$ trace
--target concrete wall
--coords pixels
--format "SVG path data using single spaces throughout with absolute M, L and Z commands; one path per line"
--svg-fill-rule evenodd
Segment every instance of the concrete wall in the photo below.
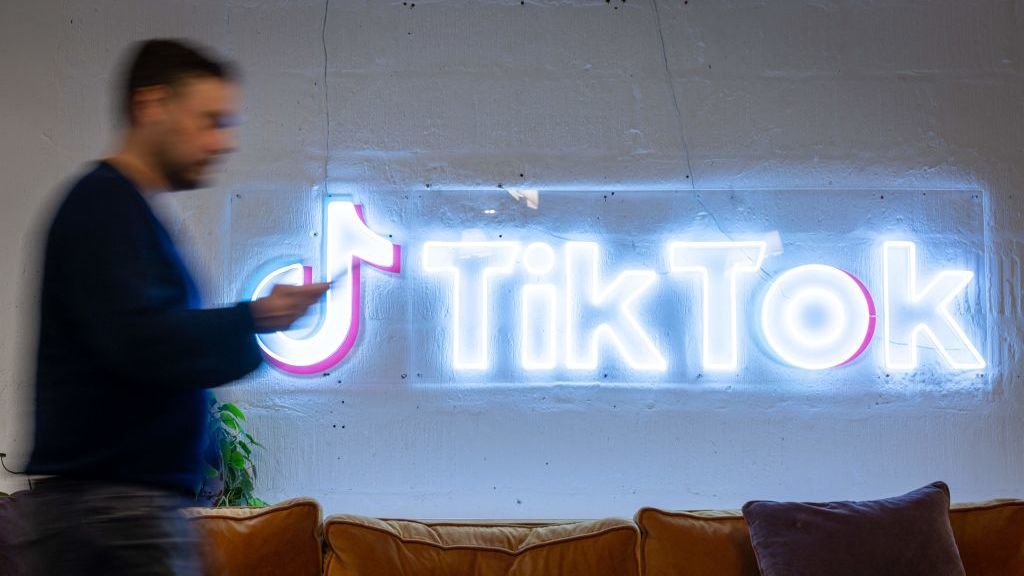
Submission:
M 180 195 L 170 203 L 211 302 L 236 298 L 240 280 L 222 274 L 237 267 L 238 239 L 261 234 L 231 225 L 239 200 L 267 198 L 309 231 L 317 229 L 324 180 L 366 195 L 426 189 L 489 189 L 508 182 L 543 189 L 893 189 L 959 188 L 984 190 L 988 220 L 987 307 L 990 376 L 985 385 L 945 392 L 939 379 L 930 393 L 861 394 L 838 397 L 599 386 L 474 387 L 389 385 L 295 385 L 266 370 L 221 393 L 249 410 L 253 432 L 269 447 L 261 457 L 260 494 L 270 500 L 305 494 L 320 499 L 327 511 L 417 517 L 587 517 L 630 514 L 642 504 L 677 508 L 734 507 L 751 498 L 823 499 L 881 497 L 944 478 L 959 501 L 1024 495 L 1024 383 L 1021 366 L 1024 181 L 1024 7 L 1012 0 L 834 0 L 760 2 L 692 0 L 364 1 L 7 1 L 0 5 L 1 70 L 0 218 L 0 447 L 16 467 L 29 449 L 27 409 L 35 284 L 39 277 L 37 220 L 65 178 L 114 144 L 111 95 L 115 61 L 128 41 L 154 36 L 186 36 L 218 48 L 245 67 L 246 100 L 241 148 L 214 189 Z M 21 488 L 25 480 L 0 474 L 0 491 Z M 295 237 L 297 248 L 316 239 Z

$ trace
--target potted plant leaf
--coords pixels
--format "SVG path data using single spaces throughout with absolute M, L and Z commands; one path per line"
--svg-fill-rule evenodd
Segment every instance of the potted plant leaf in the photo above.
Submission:
M 253 457 L 254 450 L 264 447 L 246 431 L 246 417 L 243 411 L 231 402 L 220 403 L 211 393 L 210 398 L 208 427 L 209 441 L 205 478 L 196 491 L 196 501 L 202 504 L 215 507 L 236 506 L 267 506 L 266 502 L 255 495 L 254 488 L 257 472 Z

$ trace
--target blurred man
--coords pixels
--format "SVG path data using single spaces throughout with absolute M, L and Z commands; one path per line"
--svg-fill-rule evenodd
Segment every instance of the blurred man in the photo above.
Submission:
M 71 187 L 53 219 L 47 240 L 41 302 L 35 412 L 35 443 L 27 473 L 53 477 L 38 482 L 23 511 L 29 524 L 23 550 L 29 573 L 53 575 L 199 574 L 197 555 L 180 508 L 200 481 L 208 404 L 206 389 L 234 381 L 254 370 L 262 362 L 254 333 L 286 329 L 320 298 L 329 285 L 277 286 L 268 298 L 217 309 L 201 309 L 196 288 L 167 232 L 146 202 L 151 195 L 201 187 L 215 163 L 234 148 L 233 131 L 239 89 L 233 68 L 180 41 L 152 40 L 136 46 L 124 79 L 121 106 L 125 128 L 120 148 L 112 156 L 92 166 Z

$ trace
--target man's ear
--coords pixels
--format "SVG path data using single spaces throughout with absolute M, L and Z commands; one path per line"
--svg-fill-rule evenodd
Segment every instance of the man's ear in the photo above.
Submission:
M 135 89 L 131 99 L 131 118 L 133 126 L 138 126 L 161 121 L 166 117 L 166 106 L 170 96 L 170 87 L 163 85 Z

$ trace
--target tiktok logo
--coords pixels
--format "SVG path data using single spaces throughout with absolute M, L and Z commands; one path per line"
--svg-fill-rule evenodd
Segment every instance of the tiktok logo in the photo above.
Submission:
M 634 371 L 663 372 L 670 370 L 669 358 L 655 337 L 658 318 L 640 319 L 633 304 L 649 296 L 658 282 L 677 277 L 695 277 L 699 288 L 690 293 L 700 314 L 702 370 L 732 372 L 741 369 L 741 327 L 749 328 L 782 363 L 806 370 L 824 370 L 850 365 L 868 349 L 880 321 L 884 328 L 884 366 L 888 371 L 917 369 L 919 348 L 932 348 L 953 370 L 982 370 L 987 365 L 951 308 L 955 300 L 962 298 L 975 275 L 969 270 L 945 269 L 936 273 L 919 270 L 916 244 L 907 240 L 882 243 L 882 315 L 877 314 L 874 298 L 866 284 L 848 272 L 828 265 L 813 263 L 792 267 L 772 279 L 762 296 L 749 282 L 761 270 L 769 248 L 765 241 L 669 241 L 665 251 L 668 273 L 664 278 L 654 269 L 632 268 L 610 272 L 602 270 L 602 249 L 597 242 L 567 241 L 559 252 L 543 241 L 530 244 L 508 241 L 426 242 L 422 251 L 422 270 L 440 278 L 450 287 L 451 308 L 452 366 L 457 371 L 486 371 L 492 367 L 492 316 L 519 312 L 518 348 L 503 352 L 517 354 L 521 368 L 528 371 L 556 370 L 593 371 L 608 361 L 601 358 L 601 349 L 612 349 Z M 518 301 L 494 301 L 498 283 L 518 285 Z M 740 316 L 749 299 L 760 294 L 760 322 Z M 918 287 L 924 274 L 931 278 L 923 289 Z M 686 330 L 691 320 L 680 319 L 679 329 Z
M 365 263 L 384 272 L 399 273 L 401 268 L 400 247 L 369 229 L 362 214 L 362 206 L 341 198 L 329 198 L 325 207 L 323 238 L 323 264 L 320 272 L 322 281 L 334 281 L 327 293 L 316 328 L 297 336 L 293 331 L 257 335 L 258 343 L 268 361 L 281 370 L 294 374 L 312 374 L 325 371 L 339 363 L 354 348 L 360 325 L 361 264 Z M 252 294 L 252 300 L 268 295 L 275 284 L 305 285 L 313 282 L 313 268 L 298 262 L 274 270 L 261 280 Z
M 739 373 L 753 351 L 761 350 L 782 364 L 808 371 L 830 370 L 853 364 L 877 341 L 879 366 L 888 371 L 915 371 L 922 360 L 959 371 L 983 371 L 987 364 L 972 338 L 972 271 L 917 257 L 919 246 L 912 240 L 888 240 L 875 245 L 865 257 L 878 263 L 866 282 L 840 268 L 812 261 L 762 274 L 769 254 L 766 240 L 718 241 L 667 238 L 642 267 L 608 257 L 601 242 L 565 239 L 559 245 L 513 240 L 438 240 L 412 237 L 413 277 L 405 279 L 405 296 L 415 305 L 439 315 L 436 349 L 455 373 L 481 374 L 506 361 L 532 376 L 554 371 L 582 374 L 618 363 L 637 373 L 668 373 L 680 364 L 675 357 L 690 353 L 673 342 L 672 335 L 694 331 L 701 372 Z M 296 376 L 321 373 L 339 364 L 356 345 L 360 327 L 362 263 L 392 275 L 401 272 L 401 248 L 366 225 L 361 206 L 341 197 L 330 197 L 324 208 L 322 264 L 315 278 L 332 283 L 311 326 L 258 336 L 258 343 L 270 364 Z M 261 279 L 250 297 L 255 300 L 268 294 L 276 284 L 304 285 L 314 282 L 314 268 L 297 262 L 278 268 Z M 692 302 L 692 313 L 676 317 L 661 310 L 658 298 Z

